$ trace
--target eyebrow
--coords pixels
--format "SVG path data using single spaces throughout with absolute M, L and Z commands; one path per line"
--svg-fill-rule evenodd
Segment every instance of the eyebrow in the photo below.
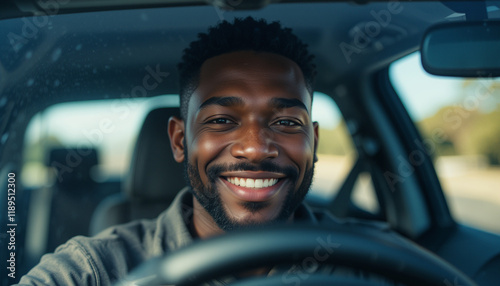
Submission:
M 208 99 L 201 104 L 199 108 L 199 110 L 206 108 L 211 105 L 217 105 L 226 107 L 231 106 L 243 106 L 244 102 L 241 98 L 237 97 L 232 97 L 229 96 L 225 97 L 212 97 Z
M 217 105 L 225 107 L 234 106 L 244 106 L 244 100 L 238 97 L 226 96 L 224 97 L 212 97 L 203 102 L 198 109 L 200 110 L 204 109 L 212 105 Z M 270 104 L 273 108 L 280 109 L 284 109 L 296 107 L 300 108 L 304 110 L 309 113 L 308 109 L 303 102 L 298 99 L 280 98 L 271 98 Z
M 275 98 L 271 99 L 271 106 L 278 109 L 283 109 L 297 107 L 303 109 L 308 113 L 309 113 L 308 109 L 307 108 L 303 102 L 298 99 L 280 98 Z

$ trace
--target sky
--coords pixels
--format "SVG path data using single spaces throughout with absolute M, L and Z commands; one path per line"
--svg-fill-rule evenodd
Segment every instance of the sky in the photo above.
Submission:
M 393 64 L 389 70 L 391 79 L 397 92 L 401 97 L 403 102 L 414 121 L 419 121 L 436 113 L 441 108 L 448 105 L 452 105 L 457 102 L 457 94 L 456 90 L 460 85 L 463 79 L 457 78 L 447 78 L 434 76 L 427 73 L 422 67 L 420 60 L 420 53 L 417 52 Z

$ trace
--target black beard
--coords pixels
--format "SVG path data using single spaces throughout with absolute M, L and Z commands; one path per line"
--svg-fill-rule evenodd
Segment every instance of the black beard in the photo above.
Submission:
M 229 216 L 223 206 L 222 201 L 216 187 L 216 181 L 222 172 L 241 170 L 254 171 L 260 170 L 270 172 L 277 172 L 285 174 L 288 179 L 292 180 L 292 186 L 295 186 L 299 175 L 296 169 L 292 167 L 288 167 L 282 168 L 270 162 L 264 162 L 256 166 L 248 163 L 243 163 L 231 165 L 216 165 L 207 169 L 207 174 L 209 181 L 209 185 L 204 185 L 199 174 L 198 167 L 187 162 L 187 156 L 185 156 L 184 166 L 185 168 L 185 178 L 186 182 L 191 188 L 195 197 L 205 210 L 209 213 L 220 228 L 225 231 L 230 231 L 239 229 L 243 229 L 265 224 L 271 224 L 286 221 L 295 211 L 302 202 L 308 192 L 312 182 L 314 171 L 314 165 L 305 171 L 304 178 L 297 191 L 289 189 L 277 217 L 270 221 L 264 223 L 252 222 L 245 222 L 243 223 L 236 221 Z M 246 202 L 242 205 L 250 212 L 256 212 L 268 206 L 270 202 Z

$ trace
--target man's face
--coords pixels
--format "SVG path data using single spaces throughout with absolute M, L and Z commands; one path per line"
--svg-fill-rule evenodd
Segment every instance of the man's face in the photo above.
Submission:
M 206 61 L 201 68 L 198 86 L 189 101 L 187 118 L 178 131 L 183 135 L 177 138 L 179 148 L 173 148 L 176 160 L 185 162 L 189 182 L 193 189 L 196 198 L 195 202 L 201 205 L 222 230 L 230 230 L 239 227 L 289 219 L 308 191 L 312 180 L 317 140 L 317 124 L 311 121 L 311 98 L 306 88 L 303 76 L 297 65 L 287 58 L 271 53 L 258 53 L 251 51 L 240 51 L 214 57 Z M 174 145 L 177 140 L 171 136 Z

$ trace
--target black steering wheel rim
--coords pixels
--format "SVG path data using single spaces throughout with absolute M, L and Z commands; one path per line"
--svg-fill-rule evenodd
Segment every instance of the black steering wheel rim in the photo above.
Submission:
M 137 269 L 125 281 L 134 281 L 135 285 L 153 285 L 157 284 L 180 285 L 197 285 L 209 280 L 265 265 L 274 265 L 282 263 L 301 263 L 315 260 L 321 263 L 330 263 L 354 268 L 376 273 L 407 285 L 445 285 L 446 281 L 453 281 L 465 286 L 476 285 L 471 279 L 445 261 L 411 242 L 389 231 L 367 226 L 323 225 L 315 225 L 294 224 L 267 227 L 232 233 L 198 242 L 184 248 L 169 253 L 164 257 L 149 261 Z M 144 284 L 138 283 L 141 278 Z

